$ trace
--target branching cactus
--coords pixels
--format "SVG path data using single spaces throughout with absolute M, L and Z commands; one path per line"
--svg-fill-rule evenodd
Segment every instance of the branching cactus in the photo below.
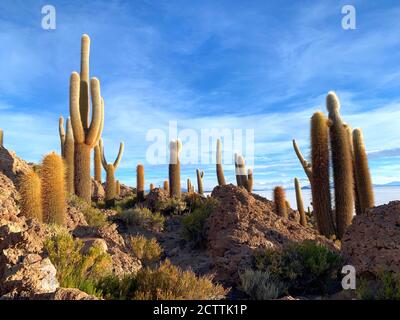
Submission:
M 144 167 L 142 164 L 138 164 L 136 170 L 136 174 L 137 182 L 136 186 L 137 190 L 137 197 L 139 201 L 143 201 L 144 199 L 145 192 L 144 188 L 145 184 L 145 178 Z
M 179 198 L 181 197 L 181 192 L 180 169 L 179 153 L 180 153 L 182 146 L 182 145 L 180 140 L 174 140 L 170 142 L 170 151 L 169 174 L 169 181 L 170 193 L 170 197 L 174 197 Z
M 303 199 L 302 195 L 301 188 L 299 181 L 296 177 L 294 180 L 296 196 L 297 209 L 299 213 L 300 217 L 300 224 L 305 227 L 307 226 L 307 220 L 306 215 L 304 209 Z
M 247 182 L 247 189 L 249 193 L 250 191 L 250 194 L 253 190 L 253 186 L 254 182 L 253 177 L 253 173 L 252 169 L 248 169 Z
M 116 185 L 115 172 L 118 167 L 121 160 L 124 148 L 124 143 L 121 141 L 118 154 L 114 163 L 107 163 L 104 152 L 104 146 L 102 141 L 100 138 L 99 144 L 101 152 L 102 163 L 103 167 L 106 172 L 106 186 L 105 199 L 107 207 L 111 207 L 115 205 L 116 191 Z
M 197 169 L 196 170 L 197 182 L 198 188 L 198 192 L 200 195 L 204 195 L 203 184 L 204 171 Z
M 39 222 L 43 222 L 42 205 L 42 198 L 41 181 L 39 176 L 35 171 L 30 171 L 21 176 L 19 183 L 19 192 L 21 196 L 20 204 L 21 210 L 21 215 L 30 218 L 36 218 Z
M 364 213 L 366 209 L 374 207 L 374 195 L 372 181 L 368 164 L 368 160 L 364 142 L 363 135 L 361 129 L 355 129 L 353 132 L 354 160 L 355 158 L 355 171 L 357 187 L 359 193 L 360 207 L 361 213 Z
M 309 180 L 311 185 L 312 185 L 312 165 L 305 159 L 300 150 L 295 140 L 293 139 L 292 141 L 295 152 Z
M 330 135 L 330 141 L 334 179 L 335 195 L 335 205 L 336 219 L 337 237 L 341 239 L 347 227 L 351 225 L 354 207 L 354 185 L 352 159 L 347 133 L 339 113 L 340 107 L 340 103 L 338 98 L 334 92 L 329 92 L 326 99 L 327 109 L 329 113 L 330 125 L 329 129 Z
M 285 192 L 283 188 L 283 187 L 278 186 L 274 188 L 274 193 L 273 191 L 275 205 L 276 207 L 276 211 L 277 215 L 282 216 L 280 217 L 288 218 L 288 212 L 286 203 L 286 199 Z
M 312 200 L 317 227 L 320 233 L 329 238 L 336 234 L 332 217 L 329 172 L 329 137 L 328 120 L 322 112 L 315 112 L 311 119 L 311 146 L 312 168 L 312 180 L 313 182 L 311 187 L 312 193 Z
M 165 180 L 163 183 L 163 187 L 164 191 L 169 192 L 169 184 L 168 180 Z
M 89 203 L 91 200 L 91 193 L 90 156 L 91 151 L 97 144 L 101 136 L 101 127 L 104 111 L 104 104 L 101 97 L 100 90 L 100 81 L 96 78 L 90 79 L 90 94 L 92 102 L 92 115 L 91 122 L 89 122 L 89 60 L 90 40 L 87 35 L 82 35 L 81 62 L 81 68 L 80 75 L 76 72 L 72 72 L 70 80 L 70 113 L 75 143 L 75 154 L 74 158 L 75 166 L 75 177 L 74 181 L 76 194 Z
M 217 139 L 216 154 L 216 169 L 217 175 L 218 185 L 221 186 L 226 184 L 222 163 L 222 147 L 221 140 L 219 139 Z
M 63 127 L 64 121 L 63 117 L 60 117 L 59 122 L 60 127 L 59 127 L 61 146 L 62 157 L 64 158 L 66 169 L 66 189 L 69 194 L 75 194 L 74 177 L 74 150 L 75 146 L 73 132 L 70 118 L 67 119 L 66 130 L 66 134 Z
M 42 197 L 43 219 L 45 223 L 51 224 L 53 223 L 64 226 L 66 225 L 66 203 L 65 194 L 66 196 L 65 187 L 65 172 L 64 161 L 60 156 L 53 152 L 44 157 L 40 171 L 42 190 Z
M 248 179 L 245 165 L 245 161 L 242 155 L 236 154 L 235 155 L 235 166 L 237 185 L 240 187 L 244 187 L 247 191 L 248 187 Z

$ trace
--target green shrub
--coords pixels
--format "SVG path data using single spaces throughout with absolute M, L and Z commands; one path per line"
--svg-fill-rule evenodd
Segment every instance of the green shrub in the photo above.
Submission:
M 187 210 L 189 213 L 194 211 L 195 209 L 200 208 L 207 199 L 197 193 L 187 193 L 184 199 L 184 202 L 185 200 Z
M 180 215 L 184 213 L 186 209 L 186 202 L 181 199 L 177 198 L 167 198 L 169 199 L 163 201 L 159 201 L 156 205 L 156 209 L 165 215 L 169 215 L 173 214 L 176 215 Z
M 283 283 L 271 276 L 269 272 L 265 272 L 257 270 L 246 269 L 240 276 L 241 284 L 241 290 L 247 294 L 248 294 L 251 299 L 256 300 L 262 300 L 275 299 L 281 296 L 285 293 L 286 289 L 285 285 Z
M 75 208 L 80 211 L 84 215 L 85 219 L 89 226 L 94 227 L 101 227 L 107 224 L 107 218 L 105 214 L 100 210 L 97 208 L 93 207 L 90 205 L 85 201 L 77 196 L 73 195 L 71 195 L 69 201 L 69 205 Z
M 102 293 L 102 298 L 108 300 L 130 300 L 134 299 L 134 296 L 137 290 L 136 276 L 133 274 L 129 275 L 126 275 L 121 278 L 114 275 L 110 275 L 102 278 L 96 283 L 96 289 Z
M 386 271 L 384 272 L 380 272 L 375 278 L 371 279 L 364 279 L 366 278 L 357 279 L 356 292 L 357 298 L 365 300 L 400 300 L 400 274 Z
M 160 213 L 156 212 L 157 213 L 152 213 L 149 209 L 145 208 L 135 207 L 137 208 L 125 210 L 119 214 L 119 218 L 124 221 L 128 225 L 135 226 L 139 226 L 152 231 L 159 232 L 163 230 L 164 226 L 165 218 Z
M 45 240 L 44 247 L 46 252 L 57 271 L 57 277 L 61 287 L 76 288 L 93 295 L 100 296 L 101 292 L 96 289 L 96 281 L 100 278 L 106 276 L 111 273 L 112 267 L 111 257 L 106 253 L 102 252 L 100 248 L 94 247 L 90 248 L 87 254 L 82 254 L 83 242 L 80 240 L 74 240 L 68 232 L 60 231 L 60 232 Z
M 191 213 L 187 215 L 182 219 L 183 231 L 183 237 L 187 240 L 192 242 L 194 248 L 205 248 L 207 243 L 207 232 L 205 226 L 206 219 L 207 219 L 218 204 L 217 200 L 208 197 L 205 201 L 198 205 L 196 209 Z
M 267 250 L 257 251 L 255 254 L 255 263 L 256 269 L 268 272 L 274 277 L 286 285 L 290 294 L 317 294 L 329 292 L 337 288 L 339 284 L 338 275 L 342 262 L 339 254 L 332 251 L 326 247 L 315 243 L 311 241 L 305 241 L 300 244 L 293 244 L 289 246 L 281 251 Z
M 130 243 L 132 250 L 136 257 L 146 264 L 151 263 L 159 259 L 162 252 L 162 249 L 155 238 L 150 239 L 146 239 L 143 235 L 138 235 L 140 236 L 135 236 L 130 238 Z

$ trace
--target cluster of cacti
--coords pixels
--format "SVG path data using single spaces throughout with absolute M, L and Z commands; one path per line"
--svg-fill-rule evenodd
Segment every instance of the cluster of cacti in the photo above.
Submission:
M 301 188 L 299 181 L 296 177 L 294 180 L 296 196 L 297 209 L 299 213 L 300 217 L 300 224 L 303 226 L 307 226 L 307 220 L 306 215 L 304 209 L 303 199 L 302 195 Z
M 137 180 L 136 187 L 137 198 L 139 201 L 143 201 L 144 199 L 144 192 L 145 192 L 144 188 L 145 184 L 144 167 L 142 164 L 138 164 L 136 170 L 136 176 Z
M 242 155 L 236 153 L 235 156 L 235 172 L 237 184 L 238 187 L 244 187 L 248 192 L 252 192 L 254 180 L 253 179 L 253 173 L 251 169 L 249 169 L 246 173 L 245 161 Z
M 105 201 L 107 207 L 111 207 L 115 205 L 116 191 L 116 187 L 115 172 L 121 160 L 124 148 L 124 143 L 121 141 L 118 154 L 114 163 L 107 163 L 104 152 L 104 148 L 102 140 L 100 138 L 99 144 L 101 152 L 101 156 L 102 162 L 103 167 L 106 172 L 106 180 Z
M 59 132 L 61 144 L 61 154 L 64 159 L 66 167 L 66 189 L 69 194 L 75 194 L 74 177 L 74 139 L 72 127 L 70 118 L 67 119 L 66 128 L 66 132 L 64 129 L 64 118 L 61 116 L 59 119 Z
M 197 169 L 196 170 L 197 182 L 198 188 L 198 192 L 200 195 L 204 195 L 203 184 L 203 180 L 202 180 L 204 176 L 204 171 Z
M 216 154 L 216 169 L 218 184 L 220 186 L 225 185 L 226 183 L 224 175 L 224 173 L 222 165 L 222 149 L 221 140 L 219 139 L 217 139 Z
M 284 189 L 280 186 L 278 186 L 274 188 L 273 194 L 274 202 L 276 207 L 276 211 L 277 215 L 282 216 L 280 217 L 288 218 L 288 212 L 286 198 Z
M 182 145 L 180 140 L 174 140 L 170 142 L 170 151 L 169 174 L 169 179 L 170 197 L 181 198 L 181 192 L 180 169 L 179 153 L 181 152 Z
M 70 114 L 75 142 L 74 159 L 74 179 L 75 193 L 87 202 L 91 202 L 91 192 L 90 157 L 91 150 L 96 146 L 101 136 L 104 110 L 104 103 L 100 93 L 100 81 L 96 78 L 90 79 L 90 96 L 89 98 L 89 60 L 90 40 L 87 35 L 82 35 L 81 60 L 81 67 L 80 74 L 73 72 L 70 79 Z M 92 102 L 92 113 L 91 122 L 89 121 L 90 105 L 90 98 Z
M 357 215 L 364 212 L 368 208 L 374 205 L 372 184 L 368 166 L 368 162 L 360 129 L 352 131 L 350 127 L 344 123 L 339 112 L 340 104 L 335 92 L 328 92 L 326 102 L 329 118 L 328 120 L 322 112 L 315 112 L 311 119 L 311 165 L 304 158 L 293 139 L 293 145 L 296 153 L 310 181 L 312 192 L 313 211 L 319 232 L 327 237 L 335 236 L 340 239 L 351 222 L 355 207 Z M 331 205 L 330 178 L 330 155 L 332 160 L 334 188 L 334 199 L 335 206 L 333 211 Z

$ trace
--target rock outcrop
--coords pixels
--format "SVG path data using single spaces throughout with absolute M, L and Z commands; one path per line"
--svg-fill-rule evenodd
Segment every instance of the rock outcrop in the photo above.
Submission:
M 169 193 L 163 189 L 159 188 L 155 188 L 149 192 L 145 197 L 144 206 L 148 208 L 152 211 L 158 211 L 160 208 L 160 204 L 165 203 L 169 200 Z

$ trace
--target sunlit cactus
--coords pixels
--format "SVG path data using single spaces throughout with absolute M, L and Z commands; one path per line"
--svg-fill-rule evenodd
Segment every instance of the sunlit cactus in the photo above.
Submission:
M 181 197 L 181 190 L 180 171 L 180 167 L 179 154 L 181 150 L 182 146 L 180 140 L 174 140 L 170 142 L 170 151 L 169 174 L 169 179 L 170 197 L 174 197 L 179 198 Z
M 150 191 L 154 190 L 154 184 L 152 183 L 150 183 L 149 188 Z
M 314 210 L 315 218 L 319 232 L 329 238 L 336 234 L 332 217 L 329 172 L 329 137 L 328 120 L 322 112 L 315 112 L 311 119 L 311 144 L 312 172 L 312 180 L 313 182 L 311 186 L 313 206 Z
M 300 217 L 300 224 L 303 226 L 307 226 L 307 220 L 306 215 L 304 209 L 303 199 L 302 195 L 301 188 L 299 181 L 296 177 L 294 180 L 295 188 L 297 209 L 299 213 Z
M 94 161 L 94 180 L 100 183 L 102 182 L 102 170 L 101 157 L 101 153 L 99 145 L 97 144 L 94 148 L 93 163 Z
M 252 169 L 248 169 L 247 182 L 247 189 L 249 193 L 250 191 L 250 194 L 253 190 L 253 186 L 254 182 L 253 177 L 253 173 Z
M 63 158 L 64 156 L 64 150 L 65 140 L 66 136 L 64 126 L 64 118 L 61 116 L 60 115 L 59 122 L 59 128 L 60 146 L 60 151 Z
M 247 191 L 248 187 L 248 179 L 245 165 L 245 161 L 242 155 L 238 154 L 235 154 L 235 170 L 237 183 L 238 187 L 244 187 Z
M 87 35 L 83 35 L 81 41 L 81 69 L 80 74 L 73 72 L 70 79 L 70 113 L 75 142 L 74 171 L 75 178 L 74 181 L 76 194 L 89 203 L 91 200 L 91 194 L 90 155 L 91 151 L 97 144 L 101 136 L 104 107 L 100 92 L 100 81 L 96 78 L 90 79 L 90 93 L 92 104 L 92 113 L 91 122 L 89 122 L 89 115 L 90 111 L 89 102 L 89 61 L 90 39 Z
M 226 184 L 222 163 L 222 147 L 221 140 L 219 139 L 217 139 L 216 154 L 216 169 L 217 175 L 218 185 L 221 186 Z
M 354 160 L 355 158 L 355 172 L 357 187 L 359 193 L 360 207 L 361 213 L 364 213 L 366 209 L 371 208 L 375 206 L 374 201 L 374 195 L 372 181 L 370 172 L 368 164 L 368 159 L 365 147 L 363 136 L 361 129 L 354 129 L 353 132 Z
M 4 147 L 3 146 L 4 141 L 3 140 L 4 134 L 2 129 L 0 129 L 0 147 Z
M 137 181 L 136 186 L 137 198 L 139 201 L 143 201 L 144 200 L 145 190 L 145 178 L 144 167 L 142 164 L 138 164 L 136 170 L 136 177 Z
M 66 225 L 66 206 L 65 175 L 65 168 L 63 159 L 60 156 L 53 152 L 44 157 L 41 168 L 40 173 L 42 189 L 42 199 L 43 221 L 49 224 L 56 224 L 64 226 Z
M 106 172 L 106 180 L 105 201 L 107 207 L 111 207 L 115 205 L 116 191 L 116 185 L 115 172 L 118 167 L 121 160 L 124 148 L 124 143 L 121 141 L 118 154 L 114 163 L 107 163 L 104 152 L 104 148 L 102 140 L 100 138 L 99 144 L 101 152 L 101 156 L 102 162 L 103 167 Z
M 337 238 L 341 239 L 347 227 L 351 225 L 354 207 L 354 185 L 352 159 L 349 140 L 339 112 L 340 107 L 340 103 L 338 98 L 334 92 L 329 92 L 326 99 L 327 109 L 329 113 L 330 126 L 329 127 L 333 171 L 334 177 L 335 199 L 336 224 L 337 234 Z
M 310 182 L 311 185 L 312 183 L 312 164 L 311 164 L 305 159 L 300 150 L 295 140 L 294 139 L 292 140 L 293 146 L 293 147 L 298 158 Z
M 73 132 L 70 118 L 67 119 L 66 128 L 66 132 L 64 129 L 64 118 L 61 116 L 59 119 L 59 130 L 61 146 L 61 152 L 65 162 L 66 170 L 66 189 L 69 194 L 75 194 L 74 175 L 74 152 L 75 146 Z
M 200 195 L 204 195 L 203 184 L 204 171 L 197 169 L 196 170 L 197 182 L 198 188 L 198 192 Z
M 120 197 L 121 190 L 120 185 L 120 183 L 118 179 L 116 182 L 116 196 L 117 198 Z
M 169 192 L 169 184 L 168 180 L 165 180 L 163 183 L 163 187 L 164 191 Z
M 38 174 L 32 170 L 24 174 L 20 177 L 19 184 L 19 192 L 21 197 L 20 202 L 20 210 L 22 215 L 28 218 L 36 218 L 39 222 L 43 222 L 42 203 L 41 180 Z
M 278 186 L 274 188 L 273 196 L 275 204 L 275 207 L 277 215 L 282 216 L 280 217 L 288 218 L 288 212 L 286 202 L 286 198 L 284 189 L 280 186 Z
M 187 178 L 187 192 L 190 193 L 192 192 L 192 184 L 190 178 Z

